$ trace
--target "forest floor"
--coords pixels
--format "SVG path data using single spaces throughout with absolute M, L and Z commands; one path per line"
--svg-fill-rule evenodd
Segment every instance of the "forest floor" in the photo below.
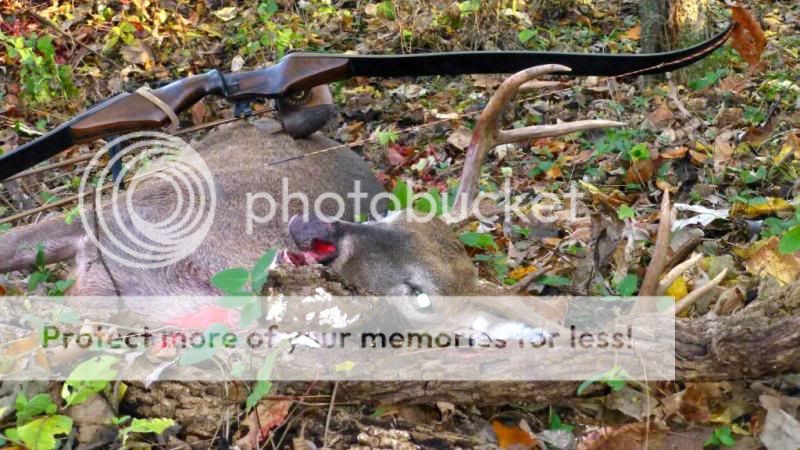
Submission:
M 510 286 L 546 264 L 550 269 L 527 289 L 534 295 L 636 295 L 651 261 L 662 192 L 668 190 L 679 213 L 671 243 L 673 253 L 689 242 L 702 260 L 670 285 L 667 294 L 679 300 L 724 272 L 722 284 L 682 313 L 684 317 L 727 316 L 757 298 L 766 279 L 785 286 L 800 277 L 800 206 L 795 202 L 800 176 L 800 3 L 759 1 L 745 5 L 763 26 L 768 42 L 757 67 L 752 67 L 728 44 L 698 64 L 667 77 L 645 80 L 567 79 L 557 87 L 525 94 L 504 115 L 506 127 L 593 118 L 624 121 L 628 128 L 508 145 L 491 151 L 481 177 L 481 190 L 494 192 L 509 179 L 513 197 L 546 193 L 562 194 L 577 186 L 590 213 L 603 218 L 604 235 L 592 235 L 592 220 L 535 224 L 471 221 L 457 230 L 486 281 Z M 641 31 L 635 2 L 602 2 L 541 7 L 541 2 L 346 2 L 346 7 L 319 0 L 235 4 L 219 1 L 32 2 L 8 0 L 0 12 L 0 40 L 7 51 L 0 54 L 0 151 L 9 152 L 108 96 L 216 69 L 231 73 L 271 65 L 292 49 L 370 54 L 468 50 L 531 50 L 626 53 L 638 51 Z M 511 404 L 481 408 L 441 403 L 433 405 L 369 404 L 337 406 L 330 418 L 326 402 L 265 399 L 249 414 L 242 405 L 228 412 L 231 424 L 218 428 L 215 416 L 210 438 L 208 427 L 157 438 L 143 424 L 128 442 L 175 447 L 188 440 L 206 448 L 225 442 L 252 449 L 258 427 L 268 439 L 265 447 L 287 445 L 303 426 L 307 436 L 319 446 L 325 433 L 332 447 L 398 448 L 501 445 L 507 448 L 535 448 L 537 439 L 554 448 L 641 448 L 641 443 L 621 445 L 646 431 L 679 448 L 713 447 L 758 448 L 770 441 L 773 448 L 800 448 L 800 376 L 729 382 L 657 383 L 650 411 L 632 405 L 642 397 L 641 385 L 608 382 L 605 393 L 544 404 Z M 340 113 L 324 131 L 339 142 L 365 141 L 353 148 L 370 162 L 387 188 L 441 193 L 455 190 L 474 119 L 504 77 L 483 75 L 408 79 L 353 79 L 330 86 Z M 0 220 L 75 195 L 82 169 L 77 163 L 0 186 Z M 220 99 L 206 98 L 181 117 L 183 127 L 232 116 L 232 106 Z M 0 225 L 0 232 L 58 213 L 74 218 L 78 207 L 72 203 Z M 28 279 L 0 274 L 0 295 L 28 291 Z M 18 404 L 0 410 L 3 427 L 18 430 L 25 427 Z M 67 272 L 56 271 L 36 289 L 63 291 L 58 278 Z M 78 145 L 53 161 L 90 153 L 101 144 Z M 766 419 L 775 401 L 783 405 L 779 425 Z M 726 9 L 711 16 L 715 31 L 728 21 Z M 608 248 L 601 262 L 589 257 L 600 244 Z M 165 411 L 153 407 L 149 413 L 131 412 L 152 418 Z M 121 419 L 115 430 L 131 424 Z

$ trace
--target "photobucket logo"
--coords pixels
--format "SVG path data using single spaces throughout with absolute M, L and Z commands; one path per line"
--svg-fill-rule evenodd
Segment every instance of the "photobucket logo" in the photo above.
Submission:
M 146 269 L 170 266 L 194 252 L 207 236 L 214 219 L 216 208 L 216 194 L 213 176 L 202 157 L 187 143 L 171 135 L 155 132 L 137 132 L 124 135 L 108 143 L 92 158 L 84 171 L 80 185 L 80 215 L 86 234 L 104 256 L 129 267 Z M 125 180 L 126 190 L 110 183 L 112 167 L 118 162 L 122 163 L 120 177 Z M 84 203 L 89 194 L 94 198 L 92 216 Z M 109 190 L 111 195 L 108 201 L 100 202 Z M 115 153 L 110 151 L 118 144 L 120 149 Z

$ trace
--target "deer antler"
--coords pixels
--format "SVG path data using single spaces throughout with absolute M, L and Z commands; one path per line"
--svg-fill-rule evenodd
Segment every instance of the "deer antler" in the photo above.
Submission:
M 500 117 L 510 101 L 517 93 L 522 85 L 536 77 L 555 72 L 564 72 L 572 70 L 564 65 L 548 64 L 529 68 L 514 74 L 506 79 L 493 95 L 477 122 L 468 149 L 458 191 L 456 195 L 454 211 L 449 215 L 453 222 L 467 217 L 469 207 L 477 195 L 480 170 L 489 150 L 499 145 L 546 137 L 554 137 L 578 131 L 625 126 L 625 123 L 605 120 L 585 120 L 554 125 L 540 125 L 508 130 L 499 129 L 498 125 Z

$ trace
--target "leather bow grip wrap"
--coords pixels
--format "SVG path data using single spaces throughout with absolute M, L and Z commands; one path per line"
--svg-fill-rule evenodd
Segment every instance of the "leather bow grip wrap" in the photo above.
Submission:
M 71 125 L 73 138 L 76 144 L 88 142 L 112 134 L 117 134 L 139 130 L 158 128 L 172 121 L 163 110 L 141 95 L 134 93 L 125 93 L 114 97 L 77 118 Z M 156 97 L 177 113 L 185 110 L 207 95 L 218 95 L 227 96 L 227 88 L 224 75 L 216 69 L 206 73 L 185 78 L 151 91 Z

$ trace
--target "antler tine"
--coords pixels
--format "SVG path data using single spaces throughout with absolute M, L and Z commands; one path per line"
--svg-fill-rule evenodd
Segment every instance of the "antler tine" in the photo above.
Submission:
M 499 120 L 508 103 L 517 93 L 522 85 L 536 77 L 556 72 L 570 72 L 571 68 L 553 63 L 525 69 L 512 75 L 505 80 L 493 95 L 476 123 L 468 149 L 455 202 L 455 209 L 451 214 L 451 222 L 463 219 L 477 194 L 480 169 L 490 149 L 500 145 L 537 138 L 558 136 L 578 131 L 625 126 L 625 123 L 603 120 L 588 120 L 552 125 L 540 125 L 508 130 L 499 129 Z

